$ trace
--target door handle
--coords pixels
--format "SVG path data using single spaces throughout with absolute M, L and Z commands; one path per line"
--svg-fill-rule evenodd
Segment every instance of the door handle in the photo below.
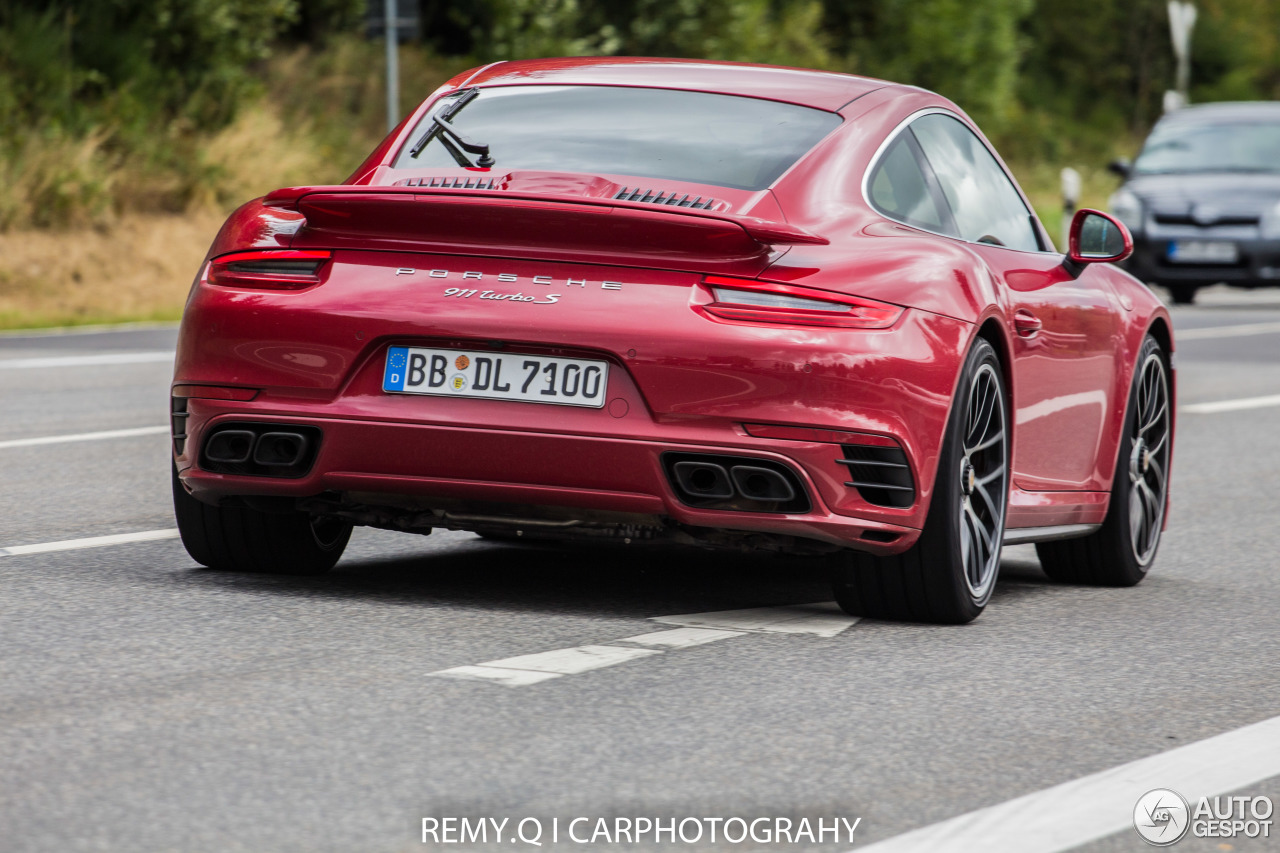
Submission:
M 1014 326 L 1018 335 L 1024 337 L 1031 337 L 1042 329 L 1042 321 L 1030 312 L 1024 309 L 1019 309 L 1014 316 Z

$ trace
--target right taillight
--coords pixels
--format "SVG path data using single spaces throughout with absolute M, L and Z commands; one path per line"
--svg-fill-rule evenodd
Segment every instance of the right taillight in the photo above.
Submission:
M 895 324 L 904 311 L 904 307 L 859 297 L 776 283 L 716 276 L 705 276 L 702 285 L 713 301 L 695 305 L 696 309 L 715 318 L 743 322 L 867 329 L 884 329 Z
M 320 250 L 257 250 L 227 254 L 214 259 L 209 266 L 208 283 L 220 286 L 277 289 L 297 289 L 309 287 L 320 282 L 319 274 L 322 267 L 331 257 L 331 252 Z

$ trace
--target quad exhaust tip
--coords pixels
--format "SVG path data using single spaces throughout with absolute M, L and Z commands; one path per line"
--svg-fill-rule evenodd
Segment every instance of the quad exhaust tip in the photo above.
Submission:
M 674 472 L 678 485 L 686 492 L 701 499 L 714 500 L 728 500 L 733 498 L 735 493 L 729 474 L 723 466 L 714 463 L 695 461 L 681 461 L 674 464 Z
M 200 460 L 201 468 L 216 473 L 294 478 L 305 476 L 315 460 L 321 439 L 320 429 L 310 426 L 260 423 L 228 423 L 218 427 L 205 439 Z
M 253 450 L 257 435 L 249 430 L 227 429 L 214 434 L 207 443 L 205 449 L 205 458 L 213 462 L 228 465 L 244 464 L 248 461 Z
M 730 473 L 738 493 L 749 500 L 786 502 L 795 499 L 795 490 L 783 475 L 773 469 L 744 465 L 731 467 Z
M 305 436 L 292 432 L 268 432 L 259 437 L 254 449 L 253 460 L 256 464 L 268 467 L 291 467 L 297 465 L 305 456 L 308 443 Z
M 795 473 L 783 464 L 768 460 L 739 457 L 681 453 L 675 454 L 664 454 L 664 461 L 675 492 L 682 502 L 700 508 L 761 512 L 781 512 L 794 513 L 807 512 L 810 507 L 809 500 Z

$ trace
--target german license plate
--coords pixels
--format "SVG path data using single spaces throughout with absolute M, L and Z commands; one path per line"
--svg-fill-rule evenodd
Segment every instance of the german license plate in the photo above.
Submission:
M 506 400 L 600 408 L 605 402 L 609 365 L 605 361 L 490 352 L 475 352 L 392 346 L 387 353 L 383 384 L 384 392 Z
M 1170 261 L 1184 263 L 1235 263 L 1239 257 L 1238 247 L 1235 243 L 1222 241 L 1211 241 L 1190 240 L 1169 242 L 1167 256 Z

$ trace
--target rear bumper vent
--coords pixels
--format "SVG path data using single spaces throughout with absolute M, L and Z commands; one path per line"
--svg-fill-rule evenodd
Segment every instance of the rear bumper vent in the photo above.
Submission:
M 861 498 L 868 503 L 879 506 L 898 508 L 906 508 L 913 504 L 916 496 L 913 478 L 904 452 L 901 448 L 866 445 L 843 444 L 844 458 L 835 461 L 848 468 L 851 478 L 845 485 L 856 489 Z
M 797 475 L 785 465 L 769 460 L 745 457 L 684 453 L 665 453 L 662 458 L 670 482 L 681 502 L 694 507 L 707 509 L 798 514 L 810 511 L 810 501 Z
M 188 400 L 184 397 L 172 396 L 171 401 L 171 429 L 174 451 L 176 455 L 180 456 L 184 453 L 187 436 L 186 425 L 190 415 L 188 411 Z
M 728 206 L 715 198 L 698 196 L 692 197 L 688 194 L 681 195 L 675 192 L 667 193 L 651 189 L 647 189 L 623 187 L 614 197 L 615 200 L 632 201 L 660 205 L 709 210 L 719 210 L 724 209 Z
M 395 182 L 394 186 L 465 189 L 478 189 L 491 190 L 497 187 L 497 179 L 465 178 L 420 177 L 418 178 L 408 178 Z
M 301 478 L 309 472 L 316 458 L 321 438 L 321 431 L 315 427 L 280 424 L 235 422 L 220 424 L 205 437 L 200 456 L 200 468 L 213 473 L 291 478 Z

